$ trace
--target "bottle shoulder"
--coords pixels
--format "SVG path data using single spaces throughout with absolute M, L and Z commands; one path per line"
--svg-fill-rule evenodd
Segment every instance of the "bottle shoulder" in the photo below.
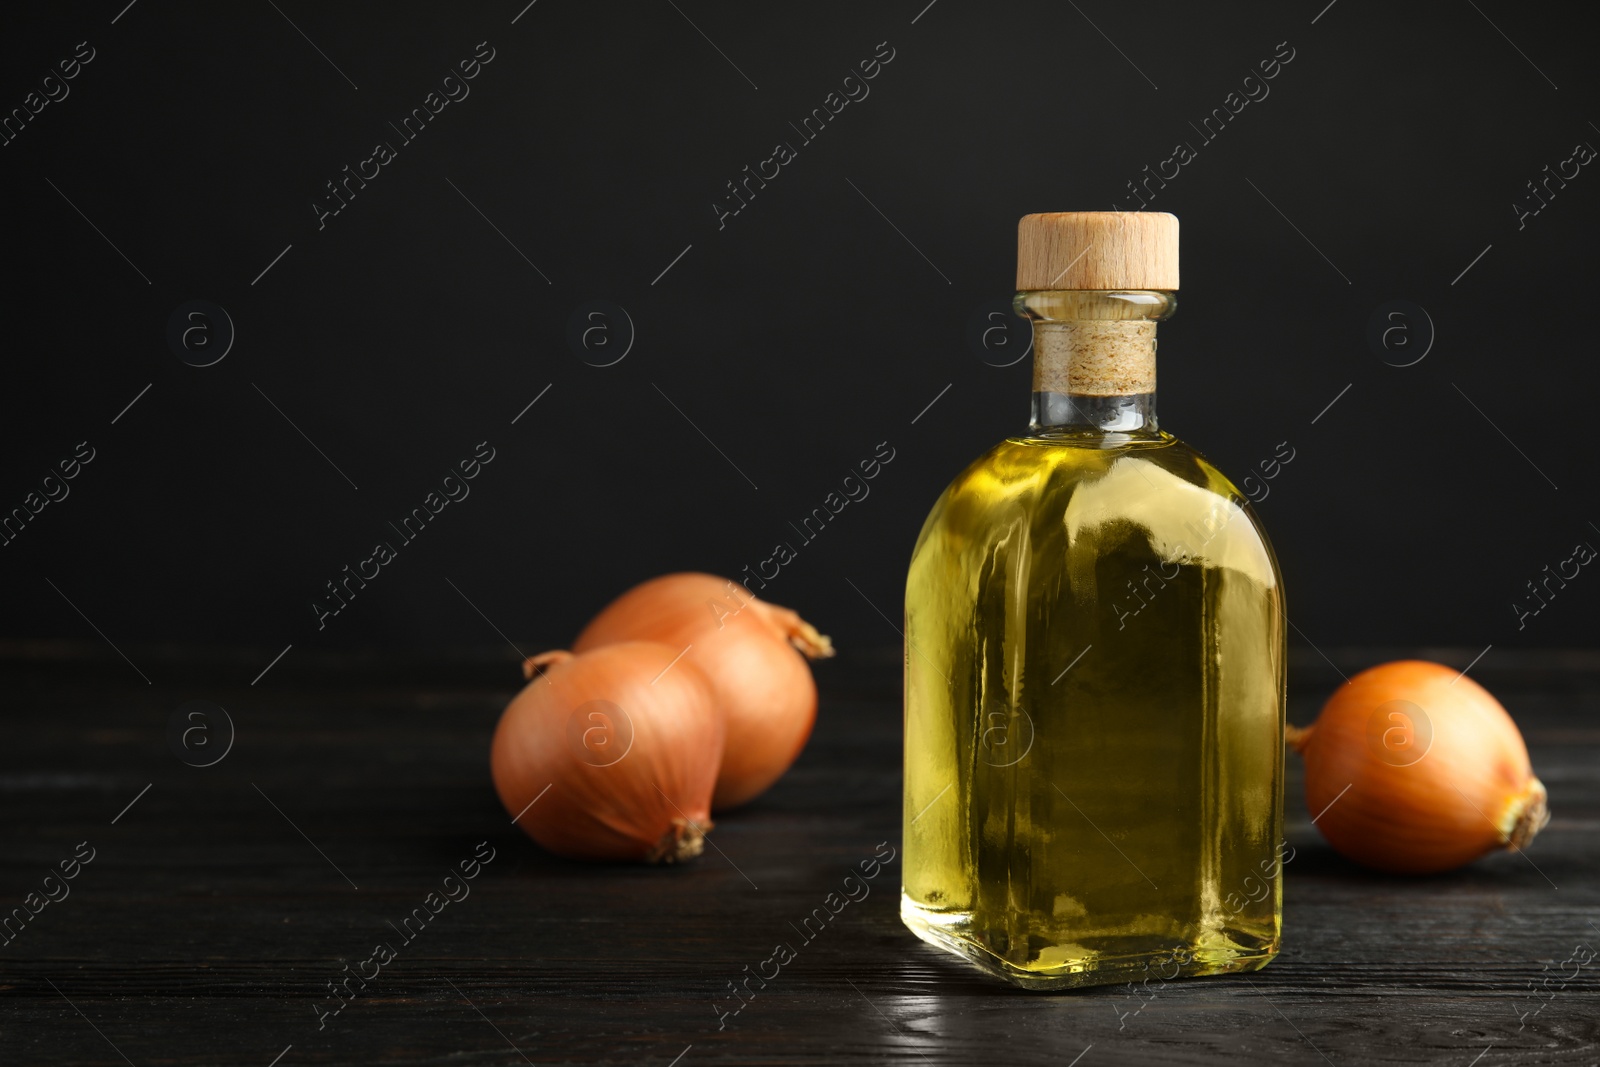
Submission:
M 1030 436 L 1011 437 L 1000 441 L 968 465 L 945 489 L 945 498 L 983 497 L 1020 503 L 1077 492 L 1080 488 L 1104 494 L 1107 479 L 1119 485 L 1131 478 L 1150 479 L 1146 486 L 1151 493 L 1171 492 L 1180 483 L 1200 492 L 1182 494 L 1182 499 L 1202 508 L 1209 497 L 1220 497 L 1245 504 L 1248 500 L 1230 480 L 1196 448 L 1168 432 L 1156 431 L 1136 435 Z M 1138 494 L 1112 494 L 1130 500 Z
M 963 545 L 979 550 L 1008 531 L 1025 531 L 1038 540 L 1058 530 L 1066 535 L 1066 543 L 1103 543 L 1107 531 L 1122 530 L 1147 542 L 1158 555 L 1180 561 L 1200 561 L 1250 572 L 1270 584 L 1278 584 L 1278 567 L 1265 534 L 1245 495 L 1195 448 L 1171 434 L 1159 431 L 1134 435 L 1012 437 L 999 442 L 962 471 L 948 486 L 930 513 L 918 543 L 919 549 L 932 538 L 953 549 Z

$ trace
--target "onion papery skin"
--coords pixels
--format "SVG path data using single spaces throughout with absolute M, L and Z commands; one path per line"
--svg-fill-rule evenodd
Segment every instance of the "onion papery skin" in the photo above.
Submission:
M 725 740 L 724 718 L 716 709 L 709 682 L 693 664 L 672 663 L 679 650 L 650 642 L 626 642 L 599 648 L 580 656 L 558 651 L 531 658 L 524 669 L 535 676 L 504 711 L 491 744 L 491 768 L 498 796 L 519 826 L 548 851 L 578 859 L 677 863 L 700 853 L 704 832 L 711 827 L 710 803 Z
M 602 610 L 578 636 L 572 647 L 577 653 L 623 640 L 649 640 L 669 644 L 675 652 L 687 649 L 682 661 L 698 666 L 710 681 L 717 703 L 727 716 L 727 742 L 713 800 L 713 810 L 722 811 L 747 803 L 773 785 L 799 757 L 813 729 L 817 708 L 817 689 L 806 659 L 833 655 L 831 643 L 791 610 L 759 600 L 737 583 L 708 574 L 682 573 L 662 576 L 631 588 Z
M 1525 847 L 1549 819 L 1545 788 L 1533 774 L 1526 746 L 1512 718 L 1492 695 L 1465 675 L 1437 663 L 1411 660 L 1385 664 L 1357 674 L 1333 693 L 1312 728 L 1294 732 L 1292 743 L 1305 759 L 1306 804 L 1323 836 L 1339 853 L 1365 866 L 1392 873 L 1427 874 L 1456 869 L 1499 847 Z

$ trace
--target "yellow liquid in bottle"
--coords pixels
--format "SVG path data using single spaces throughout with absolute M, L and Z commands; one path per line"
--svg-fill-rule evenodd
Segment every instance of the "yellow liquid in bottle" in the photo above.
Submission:
M 917 935 L 1025 988 L 1055 988 L 1257 969 L 1273 958 L 1279 946 L 1285 622 L 1278 564 L 1240 493 L 1196 452 L 1167 433 L 1147 430 L 1129 434 L 1066 434 L 1004 440 L 959 476 L 930 512 L 914 552 L 907 585 L 905 808 L 902 917 Z

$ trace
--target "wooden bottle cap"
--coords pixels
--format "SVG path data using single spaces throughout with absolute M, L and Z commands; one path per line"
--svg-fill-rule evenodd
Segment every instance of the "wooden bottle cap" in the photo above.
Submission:
M 1179 286 L 1179 220 L 1168 212 L 1067 212 L 1028 214 L 1018 222 L 1017 290 L 1177 290 Z

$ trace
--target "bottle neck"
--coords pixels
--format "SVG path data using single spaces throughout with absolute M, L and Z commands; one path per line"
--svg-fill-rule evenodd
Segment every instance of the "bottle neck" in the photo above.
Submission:
M 1168 291 L 1039 290 L 1019 292 L 1014 300 L 1017 313 L 1033 322 L 1034 375 L 1030 432 L 1035 435 L 1155 434 L 1156 324 L 1176 311 L 1176 296 Z

